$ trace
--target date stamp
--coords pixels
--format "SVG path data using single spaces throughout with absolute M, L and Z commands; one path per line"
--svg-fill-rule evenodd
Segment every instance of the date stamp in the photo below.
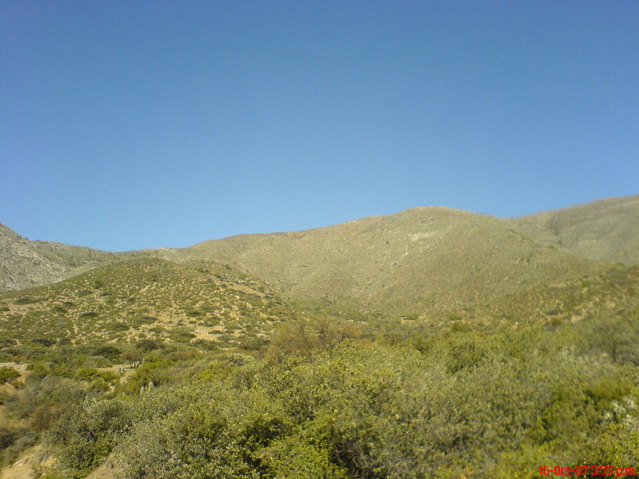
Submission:
M 638 475 L 634 467 L 593 466 L 556 466 L 552 467 L 546 466 L 539 466 L 539 471 L 540 475 L 570 475 L 579 476 L 592 475 L 613 476 L 617 477 L 624 476 L 631 476 Z

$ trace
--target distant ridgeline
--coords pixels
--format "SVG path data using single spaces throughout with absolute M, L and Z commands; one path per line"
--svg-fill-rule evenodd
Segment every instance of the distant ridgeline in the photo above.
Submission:
M 602 200 L 579 206 L 513 219 L 503 219 L 439 207 L 417 208 L 389 216 L 370 217 L 335 226 L 292 233 L 244 235 L 201 243 L 189 248 L 152 250 L 122 253 L 111 253 L 55 243 L 28 241 L 0 224 L 0 292 L 50 284 L 114 262 L 143 257 L 157 257 L 176 263 L 205 261 L 229 265 L 277 290 L 289 299 L 322 303 L 342 303 L 363 311 L 391 314 L 441 314 L 475 305 L 478 301 L 502 298 L 524 290 L 598 273 L 615 263 L 630 265 L 639 262 L 639 195 Z

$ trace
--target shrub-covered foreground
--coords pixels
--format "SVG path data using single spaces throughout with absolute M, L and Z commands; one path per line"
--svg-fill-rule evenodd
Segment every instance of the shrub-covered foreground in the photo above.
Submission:
M 518 478 L 539 477 L 539 466 L 608 465 L 626 467 L 639 466 L 639 370 L 635 348 L 637 335 L 636 312 L 625 327 L 632 340 L 612 355 L 601 348 L 601 339 L 591 333 L 608 320 L 590 321 L 549 331 L 539 328 L 495 332 L 461 331 L 430 334 L 415 331 L 404 338 L 380 334 L 378 339 L 347 339 L 332 342 L 312 341 L 308 336 L 291 334 L 274 342 L 298 354 L 272 350 L 264 361 L 236 353 L 225 353 L 205 359 L 194 359 L 189 367 L 174 371 L 173 380 L 135 395 L 123 390 L 121 394 L 81 400 L 48 430 L 48 437 L 58 450 L 65 477 L 82 477 L 105 461 L 124 478 L 346 478 L 477 477 Z

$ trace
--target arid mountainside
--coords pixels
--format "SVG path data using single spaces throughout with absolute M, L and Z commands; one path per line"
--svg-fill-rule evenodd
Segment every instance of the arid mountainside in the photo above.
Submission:
M 596 267 L 592 263 L 550 246 L 540 245 L 513 229 L 508 222 L 492 217 L 443 208 L 417 208 L 386 217 L 373 217 L 331 227 L 292 233 L 242 236 L 207 242 L 185 250 L 172 252 L 176 259 L 197 260 L 213 258 L 236 265 L 241 269 L 288 294 L 291 298 L 304 300 L 355 301 L 358 308 L 402 314 L 420 313 L 424 311 L 456 309 L 477 301 L 498 297 L 550 281 L 559 281 Z
M 3 339 L 2 345 L 11 349 L 10 353 L 0 347 L 0 361 L 25 354 L 33 348 L 50 346 L 57 343 L 74 344 L 135 343 L 149 338 L 158 343 L 193 343 L 201 349 L 214 349 L 220 346 L 243 344 L 248 347 L 261 341 L 270 333 L 276 323 L 300 316 L 287 302 L 260 283 L 228 267 L 210 263 L 186 264 L 175 264 L 155 258 L 144 258 L 119 262 L 84 273 L 58 283 L 5 294 L 0 297 L 0 335 Z
M 57 263 L 39 253 L 30 241 L 21 237 L 4 225 L 0 225 L 0 292 L 54 282 L 63 279 L 68 275 L 70 268 Z
M 639 313 L 639 265 L 628 266 L 616 265 L 596 274 L 579 276 L 557 284 L 545 285 L 525 290 L 491 301 L 479 303 L 467 311 L 459 313 L 459 318 L 473 321 L 484 318 L 509 322 L 523 320 L 532 322 L 540 321 L 546 324 L 557 324 L 561 322 L 575 323 L 596 318 L 625 318 Z
M 323 304 L 340 303 L 362 310 L 402 315 L 449 314 L 479 303 L 505 297 L 526 290 L 561 283 L 569 279 L 602 272 L 612 263 L 634 264 L 639 260 L 639 195 L 602 200 L 579 206 L 513 219 L 505 219 L 440 207 L 415 208 L 392 215 L 370 217 L 338 225 L 297 232 L 247 235 L 208 241 L 183 249 L 168 249 L 116 254 L 51 243 L 27 241 L 3 226 L 0 288 L 7 290 L 54 282 L 102 264 L 137 256 L 154 256 L 177 263 L 205 261 L 228 264 L 278 290 L 290 299 Z
M 639 262 L 639 195 L 606 199 L 569 208 L 544 212 L 511 220 L 514 226 L 522 234 L 542 244 L 554 245 L 581 257 L 595 260 L 631 264 Z
M 0 292 L 23 289 L 31 287 L 53 283 L 115 260 L 146 255 L 143 253 L 114 253 L 77 246 L 73 246 L 55 242 L 37 241 L 31 241 L 22 237 L 5 225 L 0 224 Z

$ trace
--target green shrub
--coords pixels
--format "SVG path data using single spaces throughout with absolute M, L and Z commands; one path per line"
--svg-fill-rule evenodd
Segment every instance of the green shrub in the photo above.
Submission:
M 66 412 L 48 433 L 48 439 L 57 445 L 60 452 L 60 459 L 62 464 L 67 470 L 68 477 L 79 478 L 85 476 L 102 462 L 110 453 L 117 438 L 128 429 L 132 420 L 131 408 L 124 402 L 117 400 L 88 401 L 78 408 L 67 409 Z
M 109 345 L 98 346 L 98 347 L 94 349 L 94 355 L 98 356 L 102 356 L 110 360 L 116 360 L 120 357 L 122 353 L 121 349 L 115 346 Z
M 9 367 L 0 367 L 0 385 L 8 382 L 12 382 L 20 376 L 20 372 L 13 368 Z

